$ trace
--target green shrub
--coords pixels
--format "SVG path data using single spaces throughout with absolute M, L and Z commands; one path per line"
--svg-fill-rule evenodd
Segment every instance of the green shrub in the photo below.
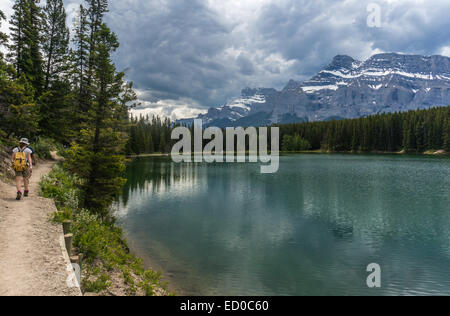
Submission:
M 311 149 L 312 147 L 308 140 L 304 139 L 297 134 L 293 136 L 289 135 L 285 135 L 283 138 L 282 143 L 282 150 L 285 151 L 306 151 Z
M 105 273 L 101 273 L 95 280 L 88 279 L 83 282 L 83 287 L 85 291 L 86 292 L 95 293 L 99 293 L 108 289 L 111 285 L 110 277 Z
M 56 146 L 54 141 L 50 139 L 41 137 L 39 137 L 36 142 L 32 144 L 32 146 L 37 156 L 42 159 L 52 159 L 51 152 L 51 151 L 55 150 Z
M 67 208 L 63 208 L 61 211 L 53 213 L 51 218 L 54 223 L 62 223 L 67 220 L 71 220 L 72 218 L 72 210 Z
M 61 166 L 57 164 L 53 169 L 50 174 L 42 178 L 40 184 L 40 192 L 43 197 L 50 198 L 54 200 L 58 210 L 65 208 L 72 210 L 77 210 L 80 204 L 81 194 L 79 187 L 81 185 L 81 181 L 76 177 L 63 170 Z

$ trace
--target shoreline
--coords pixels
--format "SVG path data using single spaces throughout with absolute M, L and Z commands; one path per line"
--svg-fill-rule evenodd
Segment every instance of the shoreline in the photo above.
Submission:
M 146 158 L 151 157 L 170 157 L 170 154 L 168 153 L 156 153 L 154 154 L 147 154 L 131 155 L 127 155 L 126 158 L 127 159 Z
M 186 292 L 183 288 L 182 283 L 175 273 L 165 269 L 163 264 L 157 260 L 152 256 L 148 255 L 144 249 L 138 245 L 138 244 L 131 235 L 119 222 L 115 224 L 123 230 L 125 239 L 130 250 L 131 254 L 141 259 L 143 264 L 144 268 L 162 273 L 162 281 L 167 283 L 167 290 L 176 296 L 185 296 Z
M 337 151 L 315 150 L 308 151 L 280 151 L 280 154 L 328 154 L 332 155 L 333 154 L 368 155 L 386 155 L 409 156 L 425 156 L 442 157 L 446 157 L 450 156 L 450 153 L 443 150 L 429 150 L 422 153 L 414 152 L 408 152 L 404 151 L 396 152 L 372 151 Z
M 410 156 L 421 156 L 444 157 L 450 157 L 450 152 L 446 152 L 445 150 L 428 150 L 422 153 L 401 151 L 397 152 L 381 151 L 329 151 L 320 149 L 318 150 L 294 151 L 279 151 L 280 155 L 295 154 L 330 154 L 328 155 L 337 154 L 342 154 L 365 155 L 387 155 Z M 133 159 L 159 157 L 171 157 L 171 153 L 158 153 L 156 154 L 147 154 L 131 155 L 125 157 L 128 159 Z M 236 155 L 243 154 L 245 153 L 234 153 Z M 224 152 L 223 155 L 227 155 L 227 152 Z M 249 154 L 248 150 L 245 155 Z M 196 155 L 193 152 L 192 155 Z

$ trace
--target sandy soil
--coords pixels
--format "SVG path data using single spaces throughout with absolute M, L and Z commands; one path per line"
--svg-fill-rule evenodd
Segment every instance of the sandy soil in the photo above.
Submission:
M 80 288 L 69 288 L 66 282 L 69 275 L 67 271 L 67 261 L 64 257 L 60 242 L 62 231 L 61 225 L 54 225 L 49 220 L 49 214 L 53 213 L 56 209 L 53 201 L 38 196 L 38 183 L 42 175 L 48 174 L 54 163 L 45 162 L 40 164 L 33 171 L 30 188 L 30 196 L 20 201 L 15 200 L 16 190 L 14 185 L 0 182 L 0 296 L 81 296 Z

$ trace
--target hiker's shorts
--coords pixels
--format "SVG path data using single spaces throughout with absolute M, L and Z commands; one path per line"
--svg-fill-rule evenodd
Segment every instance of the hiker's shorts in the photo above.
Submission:
M 22 177 L 27 179 L 30 178 L 31 175 L 30 170 L 28 167 L 26 170 L 22 171 L 18 172 L 20 171 L 15 171 L 15 176 L 18 177 Z

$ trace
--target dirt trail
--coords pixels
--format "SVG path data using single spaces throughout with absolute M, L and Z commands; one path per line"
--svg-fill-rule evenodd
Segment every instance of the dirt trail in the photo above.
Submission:
M 64 257 L 60 242 L 62 234 L 62 225 L 54 225 L 49 220 L 49 214 L 56 210 L 53 201 L 38 196 L 38 183 L 42 175 L 48 174 L 54 164 L 46 161 L 33 170 L 30 186 L 30 196 L 20 201 L 15 201 L 15 185 L 0 182 L 0 296 L 77 296 L 81 295 L 79 288 L 69 288 L 66 283 L 68 276 L 67 267 L 68 259 Z

